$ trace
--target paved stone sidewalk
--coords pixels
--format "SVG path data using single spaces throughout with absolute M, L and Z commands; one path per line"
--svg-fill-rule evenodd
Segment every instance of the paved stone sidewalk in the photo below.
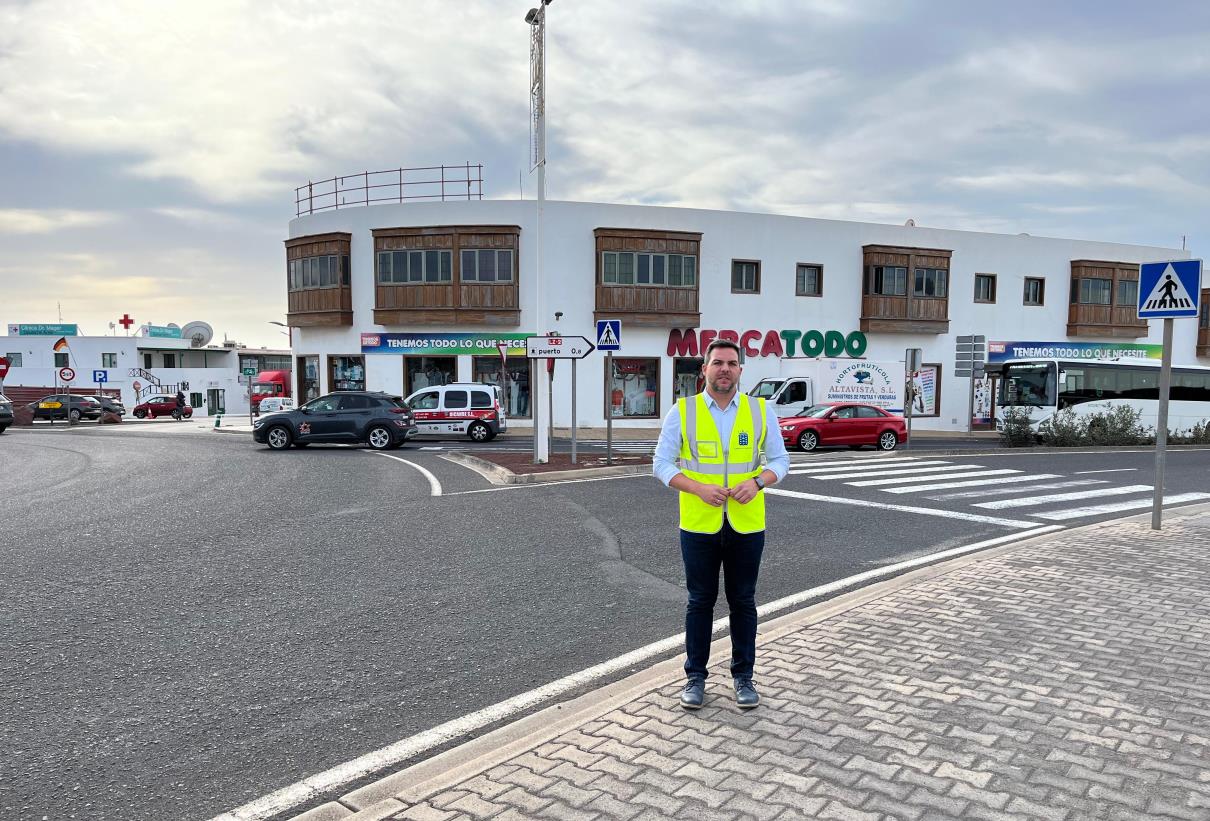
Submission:
M 805 612 L 760 642 L 757 676 L 764 702 L 755 712 L 738 711 L 721 664 L 710 678 L 705 708 L 693 714 L 675 706 L 680 683 L 671 666 L 653 686 L 558 732 L 508 739 L 472 759 L 430 762 L 303 815 L 309 821 L 336 819 L 752 819 L 1210 819 L 1210 508 L 1167 512 L 1163 532 L 1150 531 L 1148 517 L 1061 532 L 914 573 Z

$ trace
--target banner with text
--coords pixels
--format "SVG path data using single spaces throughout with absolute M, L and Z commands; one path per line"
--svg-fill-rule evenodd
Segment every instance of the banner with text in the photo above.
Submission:
M 524 357 L 526 353 L 526 338 L 534 334 L 522 333 L 468 333 L 449 332 L 441 333 L 361 333 L 361 349 L 363 354 L 424 355 L 428 356 L 439 355 L 499 355 L 498 343 L 508 343 L 507 355 Z
M 1099 360 L 1116 358 L 1158 360 L 1162 359 L 1162 345 L 1124 342 L 1115 343 L 1089 342 L 1002 341 L 988 341 L 987 360 L 990 364 L 1015 359 L 1050 359 Z

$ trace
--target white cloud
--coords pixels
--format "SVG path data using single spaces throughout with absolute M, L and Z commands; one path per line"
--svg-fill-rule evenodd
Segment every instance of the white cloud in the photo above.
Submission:
M 47 234 L 74 228 L 93 227 L 114 221 L 115 215 L 106 212 L 86 211 L 67 209 L 0 209 L 0 234 Z

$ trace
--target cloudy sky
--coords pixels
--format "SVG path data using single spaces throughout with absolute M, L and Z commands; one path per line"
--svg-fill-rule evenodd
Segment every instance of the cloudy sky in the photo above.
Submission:
M 989 231 L 1181 246 L 1205 256 L 1210 230 L 1210 2 L 970 2 L 966 0 L 557 0 L 550 8 L 548 36 L 548 197 L 560 199 L 734 209 Z M 126 311 L 141 323 L 208 321 L 223 335 L 259 347 L 285 343 L 270 321 L 285 319 L 284 240 L 298 184 L 360 170 L 483 162 L 487 197 L 515 199 L 528 148 L 528 0 L 103 0 L 0 0 L 0 323 L 72 321 L 98 335 Z

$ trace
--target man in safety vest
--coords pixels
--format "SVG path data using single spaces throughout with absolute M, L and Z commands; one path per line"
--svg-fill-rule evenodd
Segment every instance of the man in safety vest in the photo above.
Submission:
M 680 491 L 680 538 L 688 595 L 686 614 L 686 685 L 679 698 L 685 709 L 699 709 L 703 704 L 720 567 L 723 573 L 730 618 L 732 652 L 731 669 L 738 707 L 750 710 L 760 703 L 753 681 L 757 624 L 755 593 L 765 534 L 765 488 L 784 478 L 790 464 L 775 414 L 765 408 L 765 401 L 738 393 L 741 371 L 739 346 L 734 341 L 715 339 L 704 352 L 705 392 L 678 400 L 664 420 L 654 459 L 654 475 L 666 485 Z

